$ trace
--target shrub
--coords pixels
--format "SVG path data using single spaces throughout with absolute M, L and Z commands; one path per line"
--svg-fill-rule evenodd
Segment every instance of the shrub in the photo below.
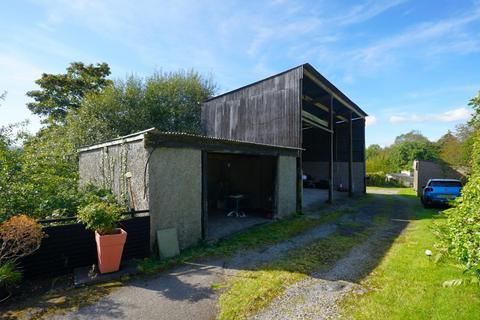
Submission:
M 386 178 L 384 173 L 382 172 L 376 172 L 372 173 L 367 173 L 366 176 L 366 182 L 367 186 L 384 186 L 386 183 Z
M 478 96 L 472 99 L 470 103 L 475 112 L 471 121 L 471 125 L 476 129 L 472 137 L 473 144 L 471 156 L 471 174 L 468 181 L 462 190 L 462 196 L 457 199 L 454 207 L 445 211 L 447 218 L 445 223 L 439 225 L 438 232 L 444 248 L 448 253 L 452 255 L 465 265 L 467 271 L 480 279 L 480 91 Z
M 401 187 L 403 186 L 399 183 L 392 181 L 390 181 L 390 182 L 386 180 L 386 176 L 384 172 L 372 172 L 366 174 L 366 184 L 367 186 L 386 187 Z
M 2 265 L 9 261 L 14 262 L 20 258 L 31 254 L 39 248 L 44 234 L 40 225 L 34 220 L 24 215 L 19 215 L 12 217 L 0 225 L 0 264 Z
M 94 185 L 95 184 L 88 183 L 79 190 L 80 195 L 79 198 L 79 207 L 83 207 L 89 204 L 96 202 L 100 202 L 102 201 L 110 203 L 115 203 L 117 200 L 111 189 Z
M 20 270 L 18 270 L 16 264 L 12 261 L 8 261 L 0 265 L 0 288 L 2 288 L 8 290 L 15 286 L 16 285 L 20 282 L 22 278 L 22 274 Z
M 95 198 L 93 201 L 80 209 L 77 215 L 77 220 L 85 225 L 86 229 L 97 231 L 100 235 L 113 234 L 117 222 L 123 218 L 121 213 L 125 211 L 125 208 L 115 203 L 102 198 Z
M 446 223 L 440 229 L 440 235 L 448 252 L 463 262 L 469 271 L 480 277 L 480 181 L 480 131 L 476 135 L 473 151 L 472 166 L 472 173 L 467 183 L 462 190 L 462 196 L 456 202 L 456 206 L 445 211 L 447 218 Z

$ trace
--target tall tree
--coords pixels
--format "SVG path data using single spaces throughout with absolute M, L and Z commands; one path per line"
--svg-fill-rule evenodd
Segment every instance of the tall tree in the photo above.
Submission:
M 391 146 L 383 148 L 377 145 L 371 145 L 366 151 L 366 164 L 367 172 L 397 172 L 401 170 L 410 170 L 414 159 L 423 160 L 435 160 L 439 159 L 439 153 L 437 145 L 431 142 L 418 131 L 413 130 L 407 133 L 397 136 L 394 143 Z
M 461 144 L 457 137 L 449 130 L 449 131 L 438 140 L 437 143 L 439 150 L 439 155 L 441 160 L 448 164 L 456 166 L 460 165 L 463 159 L 462 151 L 461 148 Z
M 428 140 L 424 141 L 420 140 L 415 141 L 407 141 L 409 140 L 398 143 L 396 143 L 391 147 L 391 151 L 389 161 L 392 170 L 396 171 L 405 170 L 410 170 L 412 166 L 414 160 L 423 160 L 434 161 L 439 159 L 438 149 L 436 145 Z
M 369 159 L 378 155 L 382 150 L 381 146 L 377 144 L 371 144 L 373 145 L 369 145 L 366 150 L 366 154 L 365 155 L 366 159 Z
M 81 108 L 69 115 L 68 124 L 76 145 L 90 144 L 128 134 L 152 127 L 165 131 L 175 131 L 195 133 L 200 133 L 201 104 L 209 97 L 213 95 L 215 88 L 210 79 L 205 78 L 193 71 L 180 71 L 171 73 L 158 73 L 146 78 L 140 78 L 133 76 L 128 77 L 125 81 L 118 80 L 99 94 L 88 94 L 85 98 Z
M 404 142 L 426 142 L 430 141 L 419 131 L 417 130 L 413 130 L 409 132 L 404 134 L 400 135 L 395 138 L 394 144 L 400 144 Z
M 27 106 L 33 113 L 43 117 L 46 122 L 55 123 L 63 123 L 68 113 L 73 110 L 77 110 L 80 106 L 83 98 L 89 93 L 98 93 L 112 82 L 105 77 L 110 76 L 110 69 L 107 63 L 89 64 L 88 66 L 81 62 L 73 62 L 67 69 L 66 74 L 48 74 L 44 73 L 36 82 L 40 89 L 27 92 L 27 95 L 35 101 L 28 103 Z
M 455 135 L 460 145 L 460 149 L 459 154 L 460 152 L 461 159 L 458 165 L 468 169 L 470 168 L 470 161 L 472 153 L 474 141 L 474 134 L 475 130 L 474 125 L 473 127 L 469 121 L 468 123 L 457 125 L 455 129 Z

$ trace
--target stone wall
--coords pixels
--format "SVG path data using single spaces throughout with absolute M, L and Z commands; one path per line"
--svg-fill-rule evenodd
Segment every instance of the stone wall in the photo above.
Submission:
M 151 234 L 151 245 L 155 243 L 157 230 L 168 228 L 177 228 L 179 243 L 181 249 L 197 244 L 202 239 L 202 223 L 201 219 L 202 215 L 202 180 L 201 151 L 194 149 L 170 148 L 159 148 L 154 150 L 151 156 L 148 169 L 149 175 Z

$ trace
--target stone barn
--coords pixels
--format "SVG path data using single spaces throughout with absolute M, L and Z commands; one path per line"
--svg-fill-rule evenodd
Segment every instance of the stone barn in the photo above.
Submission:
M 365 118 L 367 114 L 362 110 L 309 64 L 305 64 L 208 100 L 202 105 L 202 135 L 173 132 L 160 132 L 154 128 L 80 149 L 80 184 L 91 183 L 108 187 L 131 208 L 136 210 L 150 209 L 151 243 L 155 243 L 157 230 L 176 228 L 181 249 L 191 246 L 202 240 L 217 239 L 253 225 L 284 217 L 312 206 L 334 201 L 340 193 L 351 196 L 365 191 Z

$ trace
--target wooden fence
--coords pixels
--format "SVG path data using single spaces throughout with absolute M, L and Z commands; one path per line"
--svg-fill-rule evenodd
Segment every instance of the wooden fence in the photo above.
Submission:
M 20 260 L 20 265 L 26 278 L 33 278 L 43 276 L 56 276 L 66 274 L 72 272 L 75 267 L 88 266 L 97 263 L 96 245 L 93 231 L 86 230 L 82 224 L 72 223 L 61 225 L 51 226 L 52 223 L 75 221 L 75 218 L 60 218 L 62 219 L 47 220 L 39 221 L 46 226 L 43 229 L 47 236 L 42 242 L 41 247 L 35 253 Z M 122 260 L 127 260 L 135 258 L 143 258 L 148 256 L 150 252 L 149 244 L 150 220 L 150 216 L 137 216 L 138 214 L 148 212 L 148 210 L 124 213 L 131 216 L 120 222 L 119 226 L 125 230 L 128 234 L 123 253 Z

